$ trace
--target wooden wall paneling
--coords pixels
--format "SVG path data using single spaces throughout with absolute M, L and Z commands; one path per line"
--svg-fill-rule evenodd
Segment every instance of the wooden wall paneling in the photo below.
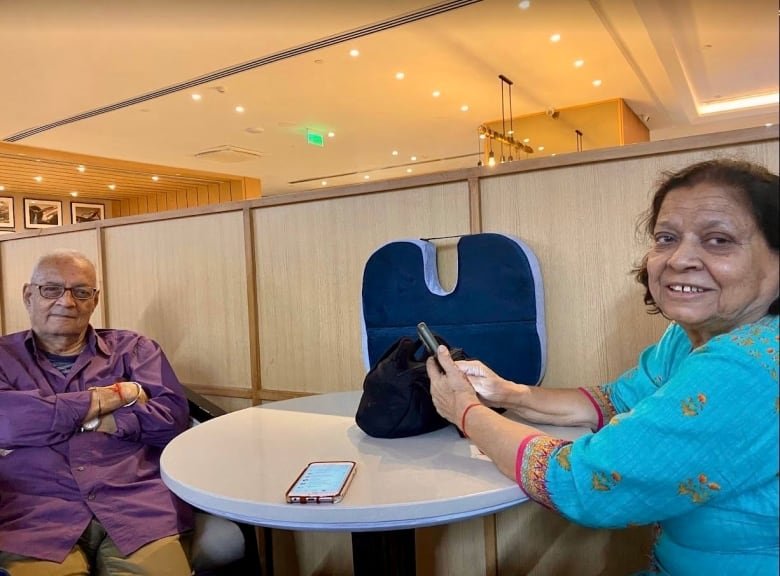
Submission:
M 260 369 L 261 358 L 260 353 L 260 332 L 257 303 L 260 298 L 257 288 L 255 248 L 255 236 L 252 218 L 254 213 L 247 207 L 242 209 L 242 220 L 243 228 L 245 269 L 247 274 L 246 279 L 246 293 L 248 329 L 247 335 L 249 346 L 251 396 L 253 403 L 258 403 L 261 398 L 262 383 Z
M 244 194 L 243 195 L 244 199 L 252 199 L 261 197 L 261 188 L 262 184 L 260 180 L 252 178 L 244 178 L 243 181 L 231 181 L 231 186 L 242 186 Z
M 220 202 L 220 188 L 219 184 L 213 183 L 208 185 L 208 204 L 215 204 Z
M 156 196 L 157 208 L 158 211 L 164 211 L 168 210 L 167 201 L 167 194 L 163 192 L 159 192 L 154 195 Z
M 197 186 L 197 206 L 203 206 L 208 205 L 209 202 L 208 187 L 206 184 Z
M 232 186 L 230 184 L 223 182 L 219 183 L 220 202 L 228 202 L 232 200 L 232 196 L 231 191 Z
M 106 269 L 106 289 L 110 291 L 112 304 L 111 327 L 133 329 L 155 339 L 161 344 L 181 380 L 206 386 L 250 389 L 250 379 L 246 279 L 242 215 L 237 211 L 105 228 Z
M 497 527 L 499 575 L 553 576 L 564 575 L 589 576 L 622 576 L 635 573 L 648 567 L 653 536 L 651 527 L 642 527 L 619 531 L 595 530 L 573 524 L 557 514 L 533 502 L 529 502 L 497 514 Z
M 139 215 L 139 201 L 138 197 L 132 197 L 128 199 L 128 211 L 129 209 L 128 215 Z
M 178 204 L 178 195 L 176 191 L 169 191 L 166 193 L 167 199 L 167 210 L 173 210 L 184 207 Z
M 148 197 L 144 195 L 140 195 L 137 199 L 138 203 L 138 214 L 145 214 L 150 212 L 149 207 L 148 201 Z
M 495 540 L 485 539 L 484 524 L 485 518 L 475 518 L 470 520 L 416 530 L 416 565 L 418 574 L 429 576 L 469 576 L 476 575 L 495 576 L 495 564 L 488 561 L 495 555 L 487 549 L 495 546 Z
M 261 355 L 261 379 L 264 389 L 316 392 L 359 389 L 365 372 L 361 357 L 360 303 L 363 265 L 372 252 L 385 242 L 399 238 L 444 236 L 468 233 L 468 188 L 463 182 L 394 192 L 256 209 L 254 216 L 257 278 L 258 282 Z
M 177 209 L 182 209 L 188 207 L 187 196 L 187 189 L 180 189 L 176 191 L 176 205 Z
M 3 286 L 2 290 L 5 334 L 29 329 L 29 320 L 22 301 L 22 287 L 29 279 L 34 265 L 43 254 L 56 249 L 74 249 L 83 253 L 98 267 L 99 259 L 99 246 L 95 229 L 58 234 L 51 234 L 11 240 L 0 243 L 0 262 L 2 266 L 0 276 Z M 102 328 L 104 321 L 103 306 L 100 302 L 92 317 L 93 326 Z M 98 280 L 100 285 L 101 272 L 98 268 Z M 106 286 L 100 286 L 102 293 Z
M 159 210 L 157 200 L 157 194 L 152 194 L 147 196 L 147 200 L 148 212 L 158 212 Z
M 353 574 L 351 539 L 350 533 L 338 532 L 298 532 L 274 529 L 272 533 L 273 576 L 305 576 L 332 575 L 347 576 Z
M 130 215 L 130 211 L 129 198 L 124 198 L 119 201 L 121 206 L 120 211 L 120 215 L 123 216 L 128 216 Z
M 476 177 L 472 177 L 468 179 L 469 200 L 470 232 L 472 234 L 480 233 L 482 229 L 481 200 L 480 189 L 480 180 Z
M 229 182 L 230 192 L 230 201 L 238 201 L 245 199 L 244 180 L 233 180 Z
M 498 231 L 516 235 L 532 248 L 540 262 L 544 287 L 548 357 L 544 385 L 558 387 L 595 385 L 618 375 L 619 371 L 608 372 L 608 363 L 615 363 L 615 352 L 619 355 L 623 369 L 630 367 L 636 359 L 636 351 L 658 337 L 665 323 L 645 315 L 640 286 L 632 281 L 628 273 L 643 251 L 635 240 L 634 230 L 637 214 L 646 207 L 647 183 L 657 169 L 634 166 L 637 172 L 619 162 L 486 179 L 481 183 L 483 224 L 486 231 Z M 626 182 L 637 183 L 627 189 Z
M 198 204 L 198 195 L 196 187 L 189 187 L 185 189 L 186 197 L 186 207 L 196 207 Z

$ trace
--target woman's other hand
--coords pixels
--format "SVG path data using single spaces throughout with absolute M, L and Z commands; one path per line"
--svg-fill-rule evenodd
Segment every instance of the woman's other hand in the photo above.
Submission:
M 449 352 L 445 346 L 440 345 L 437 350 L 438 366 L 434 357 L 429 357 L 426 363 L 426 368 L 431 384 L 430 389 L 434 405 L 441 416 L 456 425 L 460 425 L 461 414 L 467 405 L 479 401 L 476 392 L 465 375 L 452 359 Z
M 519 387 L 512 382 L 501 377 L 479 360 L 462 360 L 455 362 L 456 365 L 466 377 L 476 392 L 486 405 L 493 407 L 504 407 L 512 393 L 517 392 Z

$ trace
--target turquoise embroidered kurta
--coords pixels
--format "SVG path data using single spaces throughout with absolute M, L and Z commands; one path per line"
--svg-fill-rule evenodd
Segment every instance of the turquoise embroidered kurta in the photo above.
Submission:
M 778 419 L 780 407 L 778 375 L 779 316 L 766 316 L 762 320 L 716 337 L 694 350 L 685 332 L 673 322 L 659 342 L 642 352 L 638 365 L 611 383 L 583 390 L 598 408 L 604 427 L 571 443 L 541 435 L 525 440 L 518 450 L 517 480 L 529 496 L 578 523 L 596 527 L 618 527 L 656 523 L 659 531 L 654 549 L 653 572 L 677 576 L 711 574 L 726 575 L 777 574 L 780 533 Z

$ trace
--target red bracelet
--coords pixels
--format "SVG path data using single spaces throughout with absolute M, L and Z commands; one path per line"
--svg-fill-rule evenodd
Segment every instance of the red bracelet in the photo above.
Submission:
M 466 421 L 466 417 L 469 411 L 473 408 L 477 406 L 483 405 L 479 402 L 475 402 L 468 405 L 463 412 L 461 420 L 461 430 L 466 438 L 468 438 L 468 434 L 466 432 L 466 427 L 465 425 Z
M 124 405 L 125 401 L 125 400 L 122 394 L 120 384 L 122 382 L 116 382 L 110 386 L 114 391 L 120 398 L 120 400 Z

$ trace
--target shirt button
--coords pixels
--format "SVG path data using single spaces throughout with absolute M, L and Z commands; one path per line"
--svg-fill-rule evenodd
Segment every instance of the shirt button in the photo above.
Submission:
M 85 467 L 84 466 L 80 466 L 76 469 L 79 471 L 84 471 L 85 469 Z
M 88 496 L 88 500 L 92 501 L 95 500 L 95 495 L 94 493 L 90 493 Z

